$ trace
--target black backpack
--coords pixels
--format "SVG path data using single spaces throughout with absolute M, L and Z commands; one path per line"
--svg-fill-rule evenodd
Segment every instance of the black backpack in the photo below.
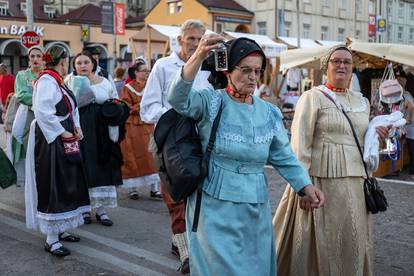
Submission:
M 178 202 L 184 200 L 198 189 L 193 231 L 197 229 L 199 210 L 201 202 L 201 190 L 200 185 L 208 172 L 208 165 L 212 149 L 213 149 L 218 125 L 221 115 L 221 106 L 214 121 L 207 148 L 204 154 L 197 128 L 197 124 L 194 119 L 181 115 L 173 109 L 169 110 L 161 116 L 155 128 L 154 135 L 154 139 L 157 146 L 156 161 L 160 176 L 165 189 L 174 201 Z

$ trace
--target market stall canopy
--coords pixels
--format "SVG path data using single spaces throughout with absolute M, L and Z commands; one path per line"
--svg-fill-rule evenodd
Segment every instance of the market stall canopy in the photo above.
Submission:
M 287 45 L 288 45 L 289 48 L 298 48 L 297 42 L 297 38 L 295 37 L 286 37 L 278 36 L 277 39 L 281 42 Z M 311 48 L 320 47 L 320 45 L 313 40 L 312 39 L 308 39 L 300 38 L 300 48 Z
M 224 32 L 223 33 L 224 37 L 231 39 L 237 38 L 244 37 L 254 40 L 260 45 L 266 56 L 266 57 L 270 58 L 279 57 L 281 52 L 286 51 L 288 47 L 285 44 L 277 43 L 267 36 L 263 35 L 244 33 L 232 32 L 226 31 Z
M 286 51 L 281 53 L 280 58 L 280 70 L 284 70 L 299 66 L 304 65 L 311 62 L 319 61 L 319 59 L 327 53 L 331 46 L 317 46 L 319 47 L 294 49 Z
M 316 42 L 323 46 L 330 46 L 330 47 L 341 44 L 346 44 L 343 42 L 337 41 L 321 40 L 316 40 Z
M 130 39 L 137 41 L 147 41 L 149 35 L 151 42 L 164 42 L 167 40 L 169 41 L 169 45 L 171 50 L 178 52 L 180 48 L 177 38 L 180 33 L 180 27 L 178 26 L 161 25 L 153 24 L 148 24 L 134 35 Z M 206 29 L 206 33 L 212 33 L 212 31 Z
M 373 59 L 368 56 L 364 57 L 361 53 L 367 55 L 374 56 L 383 60 L 386 60 L 410 66 L 414 66 L 414 46 L 401 44 L 377 43 L 373 43 L 363 42 L 351 39 L 348 39 L 348 45 L 351 50 L 356 52 L 356 55 L 362 60 L 367 62 L 371 62 L 376 63 Z

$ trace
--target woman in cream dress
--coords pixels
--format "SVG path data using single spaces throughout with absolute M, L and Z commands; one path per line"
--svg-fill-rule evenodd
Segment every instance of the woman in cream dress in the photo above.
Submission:
M 277 209 L 273 222 L 277 240 L 278 275 L 313 275 L 317 276 L 342 275 L 351 275 L 355 276 L 372 275 L 372 238 L 371 234 L 372 218 L 366 208 L 363 187 L 365 173 L 361 157 L 352 134 L 350 126 L 344 115 L 325 94 L 329 95 L 338 105 L 342 106 L 351 120 L 362 146 L 369 121 L 370 108 L 369 101 L 360 94 L 347 89 L 352 76 L 352 52 L 342 45 L 331 49 L 323 62 L 327 77 L 327 83 L 305 92 L 298 101 L 292 125 L 292 147 L 298 158 L 308 171 L 314 185 L 322 190 L 328 200 L 323 209 L 313 210 L 303 202 L 288 185 Z M 385 137 L 387 130 L 384 126 L 376 130 L 381 137 Z

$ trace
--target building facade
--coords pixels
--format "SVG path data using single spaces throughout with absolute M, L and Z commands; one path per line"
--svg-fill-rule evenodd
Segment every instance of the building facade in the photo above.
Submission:
M 119 3 L 124 3 L 126 6 L 127 15 L 132 17 L 146 15 L 158 1 L 156 0 L 115 0 Z M 98 6 L 102 0 L 51 0 L 58 14 L 62 15 L 67 13 L 84 5 L 89 4 L 93 4 Z M 111 0 L 106 0 L 109 1 Z
M 235 1 L 231 0 L 221 1 L 223 0 L 160 0 L 148 14 L 145 18 L 145 23 L 148 24 L 173 25 L 178 26 L 182 24 L 185 20 L 194 18 L 202 21 L 208 29 L 219 33 L 223 31 L 232 31 L 239 30 L 250 31 L 253 18 L 253 13 Z
M 67 14 L 72 16 L 63 16 L 55 18 L 51 18 L 44 12 L 44 5 L 51 5 L 45 1 L 38 1 L 34 0 L 34 31 L 40 36 L 40 44 L 47 49 L 52 46 L 57 45 L 66 49 L 70 56 L 74 56 L 87 46 L 91 46 L 99 48 L 101 52 L 101 60 L 100 65 L 105 68 L 111 70 L 115 64 L 115 60 L 122 62 L 127 54 L 129 37 L 130 38 L 136 30 L 125 30 L 125 35 L 118 35 L 114 44 L 113 34 L 101 33 L 100 15 L 100 11 L 98 7 L 93 5 L 86 5 L 80 8 L 74 10 Z M 15 74 L 20 70 L 27 67 L 27 50 L 20 41 L 20 37 L 28 28 L 24 11 L 19 10 L 15 7 L 23 7 L 14 0 L 10 0 L 7 7 L 6 11 L 0 15 L 0 62 L 4 63 L 11 68 L 11 72 Z M 114 58 L 114 52 L 116 52 L 116 58 Z
M 378 41 L 394 43 L 412 43 L 414 39 L 414 0 L 299 0 L 299 23 L 297 20 L 297 0 L 237 0 L 239 3 L 255 13 L 254 24 L 254 32 L 267 35 L 273 38 L 277 36 L 286 36 L 297 37 L 299 28 L 299 36 L 303 38 L 309 38 L 317 40 L 323 40 L 344 41 L 346 37 L 352 37 L 366 41 Z M 383 33 L 370 37 L 368 31 L 369 19 L 369 15 L 379 15 L 387 21 L 387 30 Z

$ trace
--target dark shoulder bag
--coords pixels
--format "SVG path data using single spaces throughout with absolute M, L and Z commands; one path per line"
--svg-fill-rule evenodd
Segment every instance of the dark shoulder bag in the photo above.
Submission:
M 383 191 L 380 187 L 375 177 L 370 177 L 368 173 L 366 165 L 363 159 L 363 153 L 356 132 L 354 128 L 351 120 L 342 107 L 338 106 L 331 96 L 323 91 L 321 91 L 326 97 L 334 103 L 337 108 L 341 110 L 347 120 L 349 124 L 357 146 L 361 156 L 362 161 L 366 175 L 364 182 L 364 192 L 367 209 L 373 214 L 380 212 L 387 211 L 388 203 Z
M 214 146 L 217 131 L 222 111 L 221 105 L 214 120 L 206 151 L 207 152 L 203 153 L 201 142 L 197 127 L 197 122 L 193 119 L 182 115 L 173 109 L 169 110 L 161 116 L 154 130 L 154 140 L 157 147 L 156 158 L 156 163 L 163 186 L 173 200 L 177 202 L 185 200 L 197 190 L 197 197 L 192 231 L 196 232 L 198 224 L 198 219 L 200 210 L 202 191 L 201 187 L 202 182 L 208 173 L 208 167 L 210 156 Z

